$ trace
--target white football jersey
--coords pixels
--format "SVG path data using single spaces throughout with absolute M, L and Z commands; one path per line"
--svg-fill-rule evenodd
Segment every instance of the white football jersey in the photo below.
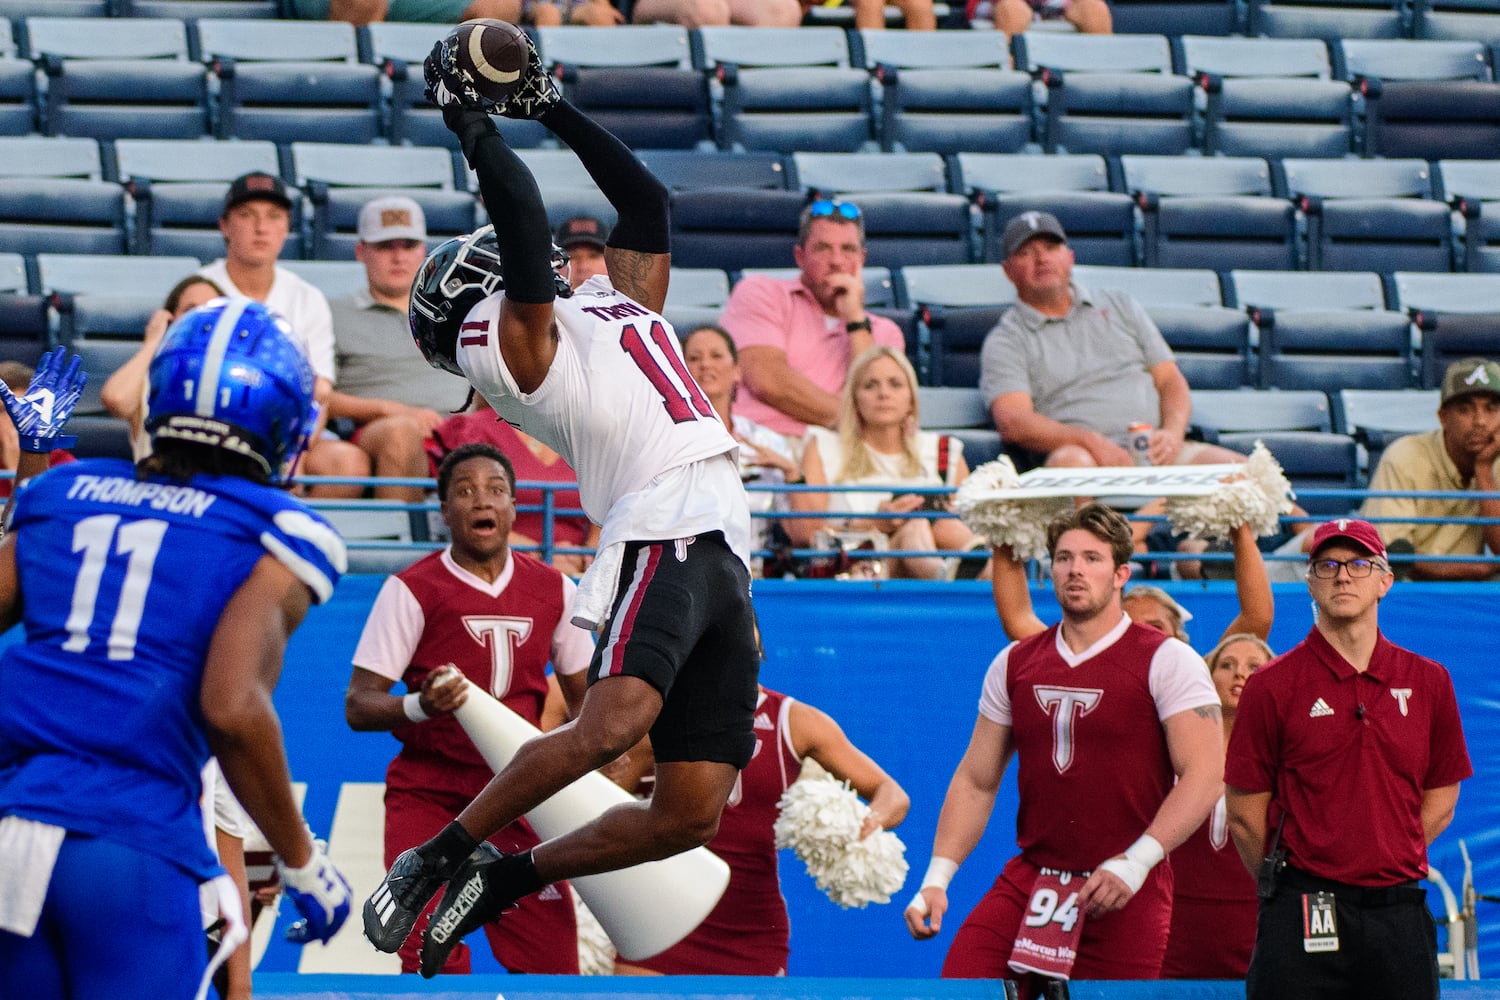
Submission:
M 456 360 L 471 383 L 500 416 L 557 451 L 578 474 L 582 506 L 591 519 L 606 527 L 601 545 L 624 537 L 645 540 L 684 536 L 722 528 L 733 546 L 748 533 L 748 513 L 733 461 L 726 461 L 738 497 L 722 496 L 706 505 L 707 497 L 688 497 L 663 474 L 721 455 L 732 459 L 738 446 L 688 372 L 673 327 L 660 316 L 615 290 L 605 276 L 591 277 L 568 298 L 555 300 L 554 313 L 559 335 L 556 355 L 542 384 L 532 393 L 520 392 L 500 353 L 498 331 L 503 292 L 488 297 L 471 309 L 460 330 Z M 633 512 L 630 526 L 618 523 L 625 507 Z M 613 511 L 617 524 L 608 524 Z

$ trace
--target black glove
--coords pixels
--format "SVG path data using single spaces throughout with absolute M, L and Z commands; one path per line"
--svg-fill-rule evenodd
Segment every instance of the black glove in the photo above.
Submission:
M 514 92 L 494 113 L 513 119 L 535 120 L 544 114 L 562 98 L 557 85 L 543 65 L 539 53 L 529 36 L 525 36 L 528 52 L 528 61 Z
M 424 95 L 429 102 L 446 112 L 449 107 L 458 106 L 487 114 L 498 114 L 501 106 L 481 96 L 475 89 L 465 73 L 457 66 L 452 32 L 437 42 L 423 63 L 425 88 Z

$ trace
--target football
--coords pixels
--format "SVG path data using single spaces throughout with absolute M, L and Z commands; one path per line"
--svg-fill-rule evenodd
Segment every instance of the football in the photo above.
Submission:
M 505 102 L 513 93 L 527 64 L 529 52 L 527 40 L 522 29 L 506 21 L 485 18 L 463 22 L 456 28 L 453 38 L 455 64 L 480 96 L 497 104 Z

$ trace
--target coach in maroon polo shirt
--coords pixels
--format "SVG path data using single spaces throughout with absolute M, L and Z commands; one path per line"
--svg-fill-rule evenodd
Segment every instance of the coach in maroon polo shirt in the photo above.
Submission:
M 1277 846 L 1285 851 L 1285 861 L 1270 899 L 1262 891 L 1255 948 L 1247 978 L 1247 1000 L 1436 1000 L 1439 991 L 1435 928 L 1419 882 L 1428 872 L 1426 847 L 1450 823 L 1458 796 L 1458 783 L 1472 774 L 1450 677 L 1441 665 L 1390 643 L 1378 630 L 1378 605 L 1394 583 L 1384 545 L 1373 524 L 1340 518 L 1320 526 L 1314 534 L 1306 581 L 1316 608 L 1315 625 L 1304 641 L 1251 676 L 1244 689 L 1228 751 L 1225 780 L 1231 832 L 1241 856 L 1254 873 Z

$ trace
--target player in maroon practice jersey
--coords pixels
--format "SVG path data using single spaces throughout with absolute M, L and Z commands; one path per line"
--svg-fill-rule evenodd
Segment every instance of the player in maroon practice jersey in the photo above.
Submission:
M 550 661 L 571 704 L 580 701 L 593 644 L 590 634 L 569 622 L 575 585 L 558 571 L 522 553 L 510 551 L 507 540 L 514 517 L 514 471 L 506 456 L 488 443 L 462 445 L 446 457 L 437 476 L 442 515 L 453 542 L 387 580 L 371 611 L 353 658 L 354 666 L 346 698 L 346 719 L 355 730 L 390 730 L 403 745 L 386 772 L 385 864 L 389 865 L 400 852 L 432 837 L 488 783 L 493 773 L 451 712 L 463 702 L 467 689 L 442 668 L 450 666 L 534 725 L 540 725 L 548 688 L 547 665 Z M 565 882 L 521 899 L 519 916 L 484 926 L 496 957 L 510 972 L 578 973 L 578 948 L 571 891 Z M 503 851 L 526 851 L 539 840 L 523 819 L 489 838 Z M 400 949 L 403 972 L 418 971 L 420 938 L 414 935 Z M 458 974 L 470 972 L 468 949 L 460 943 L 441 970 Z M 404 697 L 389 693 L 398 679 L 405 683 Z
M 955 936 L 944 966 L 945 977 L 1020 977 L 1026 996 L 1040 990 L 1037 963 L 1021 953 L 1027 945 L 1060 956 L 1047 975 L 1096 979 L 1156 978 L 1164 953 L 1170 914 L 1171 868 L 1159 862 L 1205 820 L 1221 787 L 1223 762 L 1219 703 L 1202 660 L 1180 641 L 1130 621 L 1121 608 L 1121 594 L 1130 573 L 1131 531 L 1124 517 L 1100 504 L 1089 504 L 1055 520 L 1047 531 L 1054 587 L 1064 618 L 1059 625 L 1009 646 L 998 655 L 986 674 L 971 742 L 948 788 L 923 886 L 906 911 L 907 926 L 919 941 L 939 934 L 948 905 L 946 885 L 982 836 L 1009 758 L 1018 757 L 1017 845 L 1020 849 Z

